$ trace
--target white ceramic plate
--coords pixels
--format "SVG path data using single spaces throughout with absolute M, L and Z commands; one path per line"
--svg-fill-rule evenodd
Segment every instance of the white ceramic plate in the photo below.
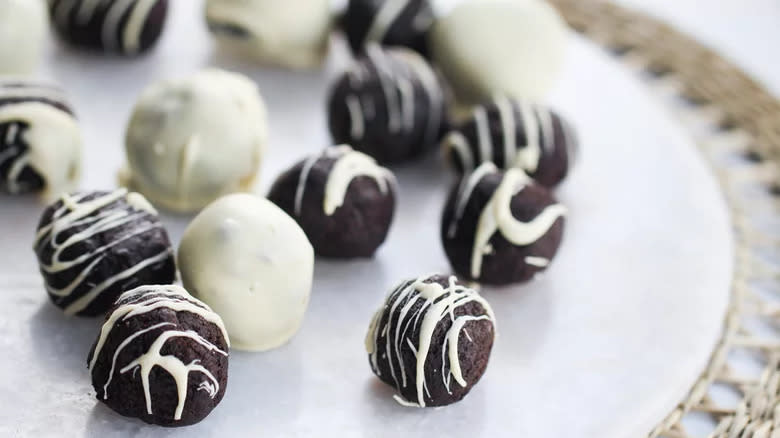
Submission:
M 391 399 L 392 391 L 371 374 L 362 341 L 371 315 L 391 286 L 404 278 L 430 272 L 450 272 L 438 236 L 439 217 L 452 176 L 436 156 L 396 170 L 400 180 L 400 207 L 389 240 L 373 260 L 347 263 L 317 261 L 313 299 L 302 330 L 288 345 L 266 354 L 231 353 L 229 386 L 223 402 L 204 422 L 186 429 L 166 430 L 121 417 L 95 401 L 84 361 L 101 321 L 66 318 L 48 302 L 36 269 L 30 241 L 42 207 L 35 199 L 0 197 L 0 352 L 0 436 L 137 436 L 141 437 L 228 436 L 375 436 L 384 437 L 465 436 L 626 437 L 646 434 L 683 396 L 705 364 L 717 338 L 726 307 L 732 268 L 731 236 L 725 206 L 712 176 L 690 140 L 636 79 L 593 46 L 573 36 L 566 72 L 550 101 L 579 129 L 583 147 L 579 166 L 558 194 L 571 211 L 560 255 L 543 279 L 528 286 L 482 291 L 496 310 L 500 334 L 486 376 L 463 402 L 439 410 L 403 408 Z M 343 44 L 338 43 L 325 72 L 297 73 L 237 65 L 215 56 L 200 15 L 200 2 L 173 2 L 170 23 L 161 45 L 151 56 L 133 61 L 80 54 L 52 43 L 45 71 L 69 91 L 85 132 L 86 147 L 84 188 L 111 189 L 123 160 L 123 128 L 138 92 L 151 80 L 188 73 L 209 64 L 241 70 L 258 81 L 269 106 L 272 136 L 259 194 L 283 168 L 329 143 L 324 110 L 327 84 L 348 62 Z M 177 242 L 189 217 L 165 216 L 173 237 Z

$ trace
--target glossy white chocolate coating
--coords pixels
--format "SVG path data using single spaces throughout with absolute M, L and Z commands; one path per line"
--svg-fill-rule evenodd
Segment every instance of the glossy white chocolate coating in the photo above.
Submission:
M 501 95 L 517 98 L 541 99 L 554 84 L 562 68 L 567 42 L 567 29 L 562 19 L 552 6 L 541 0 L 480 0 L 461 2 L 436 22 L 430 35 L 430 44 L 433 57 L 452 86 L 460 104 L 467 105 L 479 104 Z
M 196 211 L 224 194 L 252 189 L 263 158 L 267 135 L 266 110 L 256 85 L 245 76 L 216 69 L 208 69 L 185 78 L 164 80 L 153 84 L 144 91 L 135 107 L 126 131 L 126 147 L 128 166 L 120 174 L 120 182 L 143 194 L 153 203 L 174 211 Z
M 298 69 L 319 67 L 322 63 L 328 51 L 330 33 L 333 19 L 329 0 L 206 0 L 206 17 L 218 41 L 226 47 L 249 55 L 261 63 Z M 226 25 L 241 30 L 241 35 L 226 31 L 221 28 Z
M 183 283 L 192 294 L 205 302 L 223 317 L 234 347 L 243 350 L 260 351 L 272 349 L 285 343 L 298 331 L 307 308 L 312 284 L 314 256 L 313 249 L 303 231 L 294 220 L 268 200 L 249 194 L 232 194 L 217 200 L 202 211 L 192 222 L 184 233 L 178 253 L 178 260 Z
M 30 74 L 35 71 L 42 57 L 43 47 L 48 31 L 48 16 L 44 1 L 32 0 L 0 0 L 0 75 L 9 74 Z

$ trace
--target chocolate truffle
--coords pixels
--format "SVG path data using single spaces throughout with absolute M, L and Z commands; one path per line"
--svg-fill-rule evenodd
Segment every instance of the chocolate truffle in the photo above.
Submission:
M 22 80 L 0 79 L 0 192 L 15 194 L 34 192 L 42 192 L 46 195 L 55 195 L 73 189 L 80 175 L 82 139 L 80 131 L 73 113 L 62 92 L 58 87 L 33 81 Z
M 350 45 L 354 53 L 359 54 L 363 53 L 367 44 L 372 43 L 377 43 L 384 46 L 404 46 L 412 49 L 425 56 L 428 52 L 427 43 L 427 34 L 434 20 L 434 15 L 430 0 L 349 0 L 343 20 L 343 26 Z
M 258 351 L 268 350 L 283 345 L 298 331 L 308 306 L 313 277 L 314 252 L 302 229 L 292 218 L 268 200 L 249 194 L 232 194 L 219 199 L 203 210 L 191 223 L 185 231 L 179 248 L 178 257 L 183 284 L 192 294 L 208 304 L 223 317 L 235 348 L 243 350 Z
M 48 0 L 53 26 L 61 38 L 74 46 L 123 55 L 135 55 L 147 51 L 157 42 L 165 24 L 168 7 L 168 0 Z
M 507 169 L 515 167 L 521 169 L 539 183 L 547 187 L 554 187 L 566 177 L 575 159 L 578 146 L 575 133 L 569 124 L 557 114 L 544 107 L 506 98 L 498 98 L 489 104 L 475 108 L 470 118 L 446 135 L 442 143 L 445 155 L 460 173 L 469 173 L 484 162 L 492 162 L 500 168 Z
M 351 144 L 355 149 L 372 156 L 382 163 L 396 163 L 413 159 L 437 144 L 446 123 L 444 95 L 440 81 L 425 60 L 416 53 L 406 49 L 392 49 L 384 50 L 373 44 L 367 48 L 366 56 L 362 58 L 333 85 L 329 101 L 329 125 L 335 144 Z
M 390 171 L 377 165 L 372 158 L 362 153 L 354 151 L 347 145 L 326 148 L 324 153 L 312 156 L 298 163 L 279 177 L 271 188 L 268 198 L 296 220 L 303 229 L 319 256 L 339 258 L 371 257 L 379 246 L 384 242 L 392 222 L 395 205 L 395 178 Z
M 432 275 L 404 281 L 394 289 L 372 319 L 366 338 L 366 346 L 372 371 L 384 382 L 395 388 L 398 393 L 394 398 L 405 406 L 430 407 L 449 405 L 463 399 L 483 375 L 487 367 L 496 331 L 494 315 L 488 302 L 477 292 L 458 283 L 455 277 Z
M 500 285 L 528 281 L 547 268 L 557 251 L 562 239 L 567 209 L 556 201 L 549 190 L 537 184 L 520 169 L 511 169 L 505 172 L 499 171 L 494 164 L 489 162 L 481 165 L 472 173 L 464 177 L 459 185 L 454 188 L 446 204 L 442 219 L 441 234 L 445 251 L 455 272 L 466 278 L 487 284 Z
M 141 195 L 120 189 L 112 192 L 87 192 L 62 195 L 61 199 L 50 206 L 43 213 L 34 242 L 34 248 L 49 296 L 54 303 L 68 314 L 87 316 L 101 315 L 111 308 L 118 296 L 123 292 L 141 285 L 172 283 L 176 272 L 173 252 L 167 233 L 151 205 Z
M 192 425 L 202 420 L 219 404 L 225 393 L 228 376 L 229 339 L 221 318 L 203 303 L 194 298 L 179 286 L 165 285 L 147 285 L 122 294 L 106 318 L 99 335 L 89 354 L 87 361 L 97 399 L 121 415 L 140 419 L 148 423 L 171 427 Z
M 0 53 L 0 75 L 8 74 L 17 75 L 33 73 L 40 62 L 42 57 L 44 44 L 46 40 L 48 27 L 48 19 L 45 2 L 41 1 L 19 0 L 0 0 Z
M 323 63 L 328 51 L 332 21 L 331 1 L 327 0 L 207 0 L 205 12 L 209 28 L 223 48 L 254 59 L 263 64 L 299 69 L 318 67 Z
M 148 87 L 142 94 L 134 109 L 127 127 L 125 142 L 128 165 L 119 175 L 122 184 L 145 195 L 153 203 L 170 210 L 185 212 L 197 211 L 224 194 L 252 190 L 262 161 L 267 137 L 265 105 L 254 82 L 242 75 L 215 69 L 208 69 L 184 78 L 159 81 Z
M 466 105 L 482 104 L 497 95 L 523 99 L 541 100 L 553 86 L 563 67 L 568 39 L 567 27 L 557 11 L 546 1 L 481 0 L 459 2 L 449 13 L 438 19 L 431 30 L 429 40 L 432 57 L 453 90 L 459 103 Z

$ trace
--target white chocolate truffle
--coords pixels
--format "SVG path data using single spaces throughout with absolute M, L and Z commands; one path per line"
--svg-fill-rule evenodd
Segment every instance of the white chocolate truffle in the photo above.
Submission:
M 328 51 L 329 37 L 332 25 L 332 14 L 330 0 L 206 0 L 206 17 L 209 28 L 223 46 L 251 56 L 261 63 L 283 67 L 299 69 L 313 68 L 321 65 Z
M 314 251 L 303 231 L 294 220 L 268 200 L 249 194 L 235 194 L 221 198 L 204 209 L 186 229 L 179 248 L 178 259 L 183 284 L 190 292 L 213 308 L 225 322 L 233 347 L 251 351 L 264 351 L 280 346 L 289 340 L 299 329 L 308 306 L 313 276 Z
M 44 1 L 36 0 L 0 0 L 0 74 L 28 74 L 34 72 L 41 60 L 43 46 L 47 34 L 48 24 L 48 17 Z
M 76 187 L 81 171 L 82 136 L 76 119 L 63 91 L 59 87 L 38 81 L 10 79 L 1 79 L 0 84 L 0 191 L 13 194 L 40 193 L 46 198 L 53 198 Z
M 562 68 L 568 36 L 566 25 L 555 9 L 543 0 L 473 0 L 462 2 L 435 23 L 430 36 L 430 44 L 433 57 L 451 84 L 460 104 L 467 105 L 483 103 L 497 96 L 536 100 L 541 99 L 553 86 Z
M 266 109 L 257 87 L 250 79 L 238 74 L 213 69 L 200 72 L 186 78 L 160 81 L 152 85 L 143 92 L 134 110 L 126 131 L 126 147 L 128 166 L 120 174 L 121 183 L 145 195 L 151 202 L 170 210 L 187 212 L 198 210 L 224 194 L 252 190 L 261 164 L 267 136 Z

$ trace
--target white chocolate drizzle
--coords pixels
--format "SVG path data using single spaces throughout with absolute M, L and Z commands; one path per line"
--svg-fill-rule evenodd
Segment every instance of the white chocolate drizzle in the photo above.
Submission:
M 529 245 L 539 240 L 551 229 L 558 219 L 564 217 L 567 213 L 567 208 L 560 204 L 555 204 L 548 206 L 530 222 L 523 222 L 516 219 L 511 210 L 511 204 L 513 197 L 533 182 L 521 169 L 509 169 L 504 175 L 500 184 L 482 211 L 480 216 L 475 235 L 471 263 L 471 276 L 475 279 L 480 279 L 483 259 L 491 239 L 496 232 L 500 232 L 505 239 L 514 245 L 523 246 Z
M 57 275 L 76 269 L 77 273 L 66 286 L 58 288 L 46 283 L 46 290 L 53 296 L 63 300 L 72 300 L 64 309 L 66 314 L 76 314 L 86 309 L 103 292 L 123 280 L 131 277 L 146 268 L 172 257 L 172 249 L 168 248 L 157 254 L 135 264 L 97 284 L 85 285 L 86 279 L 99 263 L 111 255 L 113 248 L 127 240 L 135 238 L 153 230 L 161 225 L 144 219 L 156 215 L 148 210 L 149 206 L 142 197 L 129 193 L 124 189 L 119 189 L 112 192 L 101 194 L 92 199 L 86 199 L 89 194 L 64 194 L 61 198 L 62 204 L 53 214 L 50 222 L 42 226 L 37 232 L 34 244 L 35 251 L 40 254 L 45 245 L 51 247 L 53 252 L 48 260 L 39 260 L 40 268 L 45 275 Z M 136 221 L 143 221 L 141 225 L 122 235 L 118 238 L 99 247 L 91 247 L 88 252 L 82 253 L 71 259 L 63 259 L 71 248 L 99 235 L 116 229 L 120 229 Z M 128 201 L 127 205 L 117 202 L 123 198 Z M 73 296 L 78 289 L 79 296 Z M 81 231 L 73 232 L 77 227 Z M 68 238 L 60 238 L 64 234 Z
M 444 108 L 440 103 L 444 101 L 444 94 L 435 72 L 425 60 L 420 56 L 413 52 L 405 51 L 398 51 L 397 54 L 405 60 L 418 80 L 419 80 L 425 92 L 429 103 L 427 115 L 427 123 L 424 137 L 423 138 L 423 144 L 428 145 L 437 140 L 444 115 Z
M 337 209 L 343 205 L 349 186 L 354 179 L 361 176 L 367 176 L 374 180 L 382 194 L 388 194 L 390 184 L 395 184 L 395 177 L 389 170 L 378 165 L 370 156 L 354 150 L 349 145 L 342 145 L 326 148 L 321 154 L 310 157 L 303 164 L 296 191 L 294 209 L 296 216 L 300 216 L 302 208 L 303 198 L 310 173 L 315 164 L 323 159 L 335 159 L 326 181 L 323 208 L 324 213 L 329 216 L 333 215 Z
M 538 267 L 543 268 L 548 266 L 550 262 L 550 260 L 546 258 L 533 256 L 529 256 L 525 258 L 525 263 L 529 265 Z
M 377 12 L 365 37 L 364 44 L 369 43 L 381 43 L 384 39 L 388 31 L 409 4 L 411 0 L 385 0 Z
M 386 360 L 393 380 L 398 391 L 412 384 L 405 370 L 407 366 L 403 361 L 403 348 L 409 348 L 415 356 L 414 377 L 416 400 L 406 400 L 397 394 L 394 398 L 404 406 L 426 407 L 425 396 L 430 397 L 425 373 L 435 329 L 448 317 L 451 324 L 443 339 L 441 377 L 443 385 L 450 394 L 452 381 L 465 388 L 468 384 L 463 375 L 458 350 L 461 332 L 469 342 L 474 342 L 466 330 L 467 323 L 483 320 L 491 321 L 495 329 L 495 318 L 491 307 L 478 292 L 457 284 L 454 276 L 450 277 L 446 286 L 431 282 L 431 276 L 424 276 L 417 279 L 403 282 L 389 295 L 385 303 L 373 317 L 366 339 L 366 348 L 372 367 L 376 373 L 381 373 L 378 364 L 379 360 Z M 472 302 L 479 303 L 485 312 L 480 315 L 467 315 L 455 316 L 456 309 Z M 419 333 L 416 342 L 411 337 L 415 330 Z M 383 336 L 386 340 L 382 345 L 378 344 Z
M 351 95 L 346 98 L 346 103 L 350 116 L 351 124 L 351 137 L 354 139 L 359 140 L 363 138 L 365 130 L 365 125 L 363 112 L 360 101 L 355 95 Z
M 127 337 L 117 348 L 112 357 L 111 366 L 103 388 L 102 398 L 106 401 L 109 397 L 108 388 L 116 372 L 118 358 L 121 352 L 136 339 L 144 334 L 157 330 L 162 330 L 145 353 L 126 364 L 118 372 L 122 374 L 139 369 L 145 398 L 147 413 L 153 415 L 149 377 L 153 367 L 160 367 L 170 374 L 176 384 L 178 401 L 173 420 L 181 420 L 186 401 L 188 385 L 191 372 L 202 375 L 203 379 L 198 386 L 198 391 L 204 391 L 212 399 L 219 393 L 220 387 L 218 379 L 196 359 L 187 365 L 174 355 L 162 355 L 161 351 L 168 341 L 175 338 L 187 338 L 204 347 L 209 352 L 227 357 L 228 353 L 193 330 L 176 330 L 177 325 L 171 322 L 162 322 L 143 329 Z M 230 342 L 222 319 L 206 305 L 188 294 L 182 287 L 171 286 L 143 286 L 123 294 L 117 301 L 120 305 L 111 313 L 102 327 L 101 332 L 89 362 L 89 370 L 92 372 L 108 337 L 117 322 L 122 321 L 160 309 L 166 309 L 176 312 L 186 312 L 195 314 L 218 327 L 228 347 Z
M 475 138 L 470 138 L 460 129 L 450 132 L 441 144 L 444 151 L 456 155 L 467 173 L 483 162 L 493 162 L 503 169 L 518 168 L 532 175 L 537 171 L 542 157 L 552 155 L 556 144 L 553 112 L 540 106 L 503 97 L 496 97 L 493 102 L 498 114 L 501 128 L 500 144 L 494 144 L 494 138 L 491 131 L 490 115 L 484 105 L 476 107 L 469 122 L 476 131 Z M 569 153 L 573 153 L 573 137 L 566 130 L 566 124 L 562 122 L 564 126 L 564 139 L 558 140 L 565 144 Z M 522 144 L 518 144 L 518 133 L 522 133 L 525 140 Z M 498 150 L 502 150 L 502 156 L 497 155 Z
M 387 64 L 384 54 L 378 45 L 370 44 L 367 48 L 367 52 L 368 60 L 374 65 L 381 87 L 383 90 L 387 107 L 388 119 L 388 129 L 390 133 L 396 133 L 400 131 L 402 126 L 401 121 L 403 117 L 402 108 L 398 100 L 397 84 L 394 78 L 394 71 L 391 66 Z
M 392 134 L 402 133 L 407 134 L 415 130 L 415 122 L 419 117 L 418 111 L 424 111 L 425 126 L 421 140 L 423 145 L 433 143 L 436 139 L 444 116 L 441 103 L 445 97 L 435 73 L 422 57 L 415 53 L 404 49 L 395 49 L 384 52 L 376 43 L 369 43 L 366 49 L 367 62 L 373 67 L 382 90 L 387 112 L 387 129 Z M 345 101 L 350 118 L 350 135 L 353 141 L 363 140 L 368 124 L 375 116 L 374 102 L 364 95 L 362 99 L 357 97 L 369 75 L 364 65 L 358 63 L 348 74 L 349 85 L 353 93 L 346 96 Z M 416 85 L 421 87 L 428 103 L 426 108 L 415 104 Z
M 461 180 L 458 191 L 453 218 L 448 228 L 448 237 L 453 238 L 457 232 L 458 227 L 466 206 L 478 184 L 488 175 L 499 171 L 497 167 L 491 162 L 485 162 L 467 176 Z

